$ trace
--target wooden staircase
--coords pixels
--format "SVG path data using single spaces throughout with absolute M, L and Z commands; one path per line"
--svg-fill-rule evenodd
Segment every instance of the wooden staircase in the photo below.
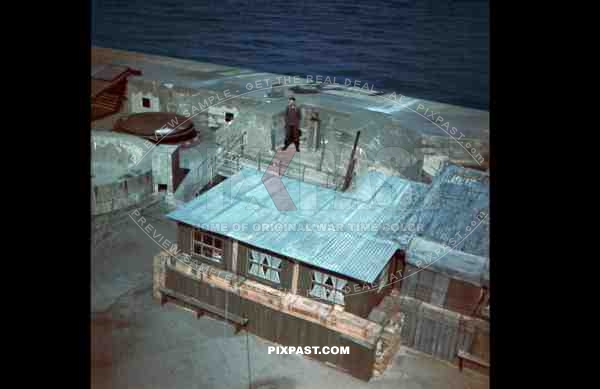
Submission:
M 91 106 L 92 109 L 91 116 L 92 121 L 111 115 L 120 111 L 126 93 L 127 83 L 127 77 L 131 75 L 140 75 L 142 72 L 128 68 L 121 69 L 118 67 L 113 70 L 108 69 L 108 75 L 92 75 L 92 83 Z M 113 79 L 107 80 L 112 73 L 116 74 Z
M 120 109 L 122 101 L 124 97 L 120 95 L 111 93 L 102 93 L 92 101 L 92 106 L 99 108 L 113 111 L 117 111 Z

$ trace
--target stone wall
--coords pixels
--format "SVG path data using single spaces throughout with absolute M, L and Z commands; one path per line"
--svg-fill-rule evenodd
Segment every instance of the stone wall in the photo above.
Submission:
M 154 256 L 153 261 L 153 297 L 160 302 L 161 298 L 161 292 L 158 290 L 165 287 L 165 263 L 169 256 L 165 253 L 161 252 Z

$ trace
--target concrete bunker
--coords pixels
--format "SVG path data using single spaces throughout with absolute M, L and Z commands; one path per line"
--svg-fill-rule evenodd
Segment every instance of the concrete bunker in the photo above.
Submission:
M 125 208 L 144 201 L 152 194 L 153 190 L 151 151 L 145 141 L 134 136 L 122 134 L 110 133 L 102 131 L 92 131 L 91 143 L 92 165 L 92 214 L 96 215 L 110 212 Z

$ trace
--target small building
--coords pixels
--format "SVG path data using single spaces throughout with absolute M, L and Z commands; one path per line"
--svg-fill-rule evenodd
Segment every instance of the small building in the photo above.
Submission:
M 401 263 L 397 243 L 376 238 L 376 230 L 364 233 L 358 231 L 361 222 L 366 224 L 365 215 L 381 221 L 386 209 L 372 203 L 378 188 L 350 193 L 343 193 L 284 177 L 280 177 L 298 209 L 283 213 L 276 208 L 262 180 L 262 173 L 245 169 L 167 216 L 178 222 L 178 248 L 195 264 L 235 277 L 238 291 L 228 294 L 228 306 L 225 308 L 225 297 L 201 271 L 190 266 L 188 274 L 181 273 L 187 268 L 179 261 L 165 263 L 163 292 L 172 297 L 179 293 L 211 306 L 211 310 L 228 316 L 247 319 L 248 330 L 275 342 L 290 346 L 328 345 L 349 347 L 349 355 L 313 355 L 318 359 L 326 361 L 362 379 L 368 380 L 372 375 L 377 346 L 384 327 L 368 320 L 369 313 L 391 290 L 388 279 Z M 269 300 L 278 302 L 274 310 Z M 218 285 L 217 275 L 211 277 Z
M 406 259 L 405 273 L 400 292 L 400 309 L 404 314 L 406 323 L 402 331 L 403 344 L 447 361 L 457 363 L 457 353 L 461 351 L 474 355 L 483 360 L 489 360 L 489 195 L 489 177 L 487 173 L 478 170 L 466 168 L 449 163 L 443 163 L 439 173 L 419 200 L 419 206 L 412 208 L 410 215 L 406 217 L 406 223 L 420 225 L 418 234 L 407 241 L 404 236 L 382 231 L 380 237 L 395 240 L 402 244 Z
M 438 252 L 438 233 L 448 226 L 461 227 L 468 203 L 458 210 L 437 201 L 447 180 L 459 173 L 450 168 L 432 186 L 372 171 L 360 177 L 354 191 L 340 192 L 285 177 L 272 176 L 248 169 L 242 170 L 167 216 L 178 223 L 177 254 L 156 256 L 154 295 L 162 301 L 172 301 L 201 312 L 208 312 L 231 321 L 264 338 L 286 346 L 349 346 L 349 354 L 310 355 L 364 380 L 368 380 L 406 334 L 413 345 L 428 320 L 426 306 L 437 304 L 442 316 L 459 316 L 458 322 L 469 320 L 452 310 L 463 303 L 463 296 L 447 300 L 451 293 L 425 295 L 419 287 L 429 275 L 439 273 L 446 286 L 472 281 L 485 272 L 486 258 L 459 251 L 457 246 L 433 265 L 422 260 L 423 252 Z M 427 346 L 446 343 L 445 355 L 451 350 L 453 361 L 457 350 L 473 341 L 472 333 L 459 328 L 453 340 L 441 333 L 428 333 Z M 280 212 L 273 203 L 283 196 L 289 196 L 297 210 Z M 424 205 L 450 208 L 446 216 L 455 218 L 442 223 Z M 269 193 L 264 180 L 280 179 L 282 184 L 278 193 Z M 387 299 L 395 300 L 403 313 L 383 308 Z M 441 357 L 429 348 L 428 353 Z M 411 310 L 408 305 L 421 308 Z M 418 274 L 405 274 L 409 270 Z

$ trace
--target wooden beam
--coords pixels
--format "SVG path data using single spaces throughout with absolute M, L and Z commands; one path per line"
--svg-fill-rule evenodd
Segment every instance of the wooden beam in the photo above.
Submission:
M 219 308 L 182 294 L 170 289 L 164 288 L 160 288 L 160 292 L 171 297 L 181 301 L 194 307 L 214 314 L 241 325 L 245 325 L 248 321 L 248 319 L 239 316 L 235 314 L 231 313 Z
M 481 358 L 466 352 L 463 350 L 459 350 L 457 355 L 459 359 L 459 370 L 462 371 L 463 369 L 463 360 L 467 360 L 478 365 L 489 368 L 490 367 L 490 363 Z
M 295 295 L 296 294 L 297 294 L 299 275 L 299 265 L 298 263 L 294 263 L 293 268 L 292 278 L 291 289 L 291 293 Z
M 231 269 L 230 271 L 237 274 L 238 272 L 237 266 L 238 248 L 238 242 L 237 240 L 233 240 L 232 244 L 231 265 Z
M 360 135 L 360 131 L 357 131 L 357 132 L 354 144 L 349 162 L 347 171 L 344 183 L 343 188 L 344 191 L 348 189 L 350 186 L 354 169 L 355 161 L 355 156 L 358 142 Z

